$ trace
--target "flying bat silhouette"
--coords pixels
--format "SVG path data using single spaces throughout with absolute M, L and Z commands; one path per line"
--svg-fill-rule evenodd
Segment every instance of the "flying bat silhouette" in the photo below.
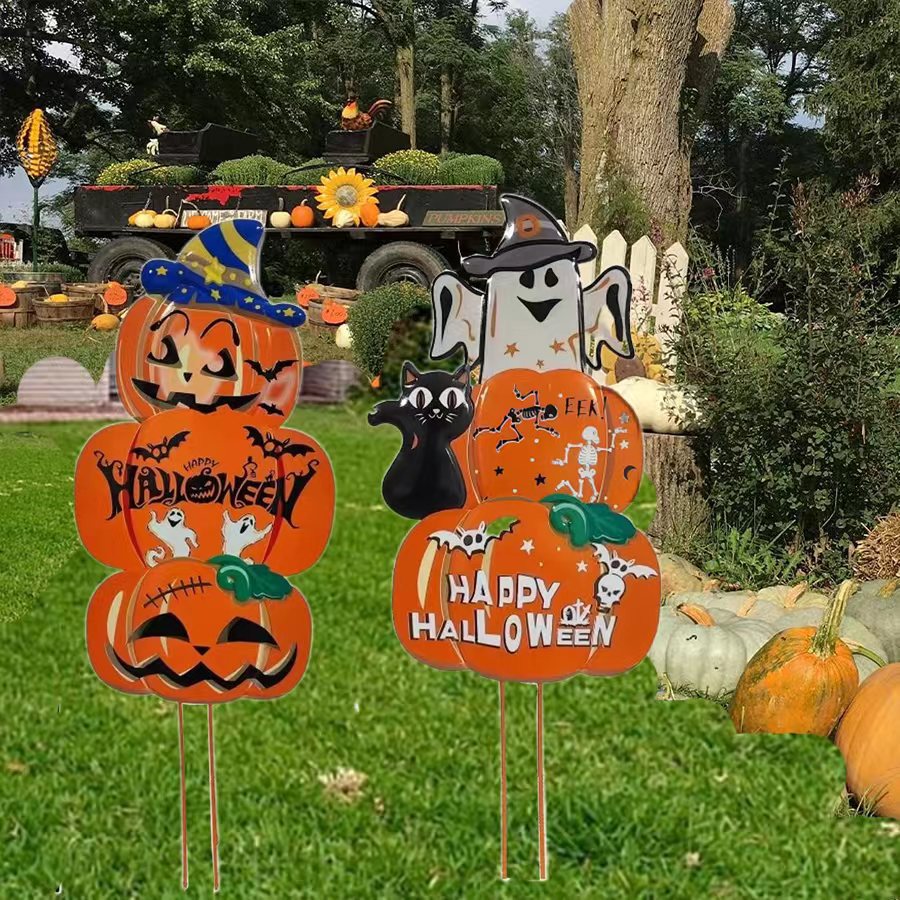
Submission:
M 151 459 L 157 461 L 161 461 L 168 458 L 171 450 L 184 442 L 189 435 L 189 431 L 183 431 L 163 439 L 162 443 L 156 444 L 150 443 L 145 447 L 134 447 L 132 451 L 136 457 L 143 459 Z
M 252 446 L 261 448 L 265 458 L 279 458 L 284 455 L 297 456 L 305 456 L 316 451 L 315 448 L 309 445 L 300 443 L 292 443 L 290 438 L 280 440 L 268 432 L 264 435 L 256 428 L 252 426 L 243 426 L 248 434 Z
M 429 540 L 435 540 L 438 546 L 447 546 L 451 551 L 460 549 L 470 558 L 477 553 L 484 553 L 490 543 L 512 530 L 516 522 L 512 523 L 499 534 L 487 534 L 486 529 L 486 523 L 482 521 L 476 529 L 466 529 L 459 527 L 455 531 L 447 530 L 439 530 L 429 535 Z
M 248 359 L 247 363 L 252 370 L 264 378 L 268 383 L 276 380 L 281 371 L 296 364 L 298 360 L 283 360 L 276 362 L 274 366 L 270 369 L 265 369 L 259 361 Z
M 281 416 L 285 414 L 281 409 L 274 404 L 262 402 L 259 404 L 259 408 L 269 414 L 277 415 Z

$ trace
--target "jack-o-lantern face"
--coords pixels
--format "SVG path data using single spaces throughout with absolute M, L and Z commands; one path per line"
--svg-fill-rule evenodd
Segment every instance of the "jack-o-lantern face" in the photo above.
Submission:
M 208 414 L 224 408 L 249 413 L 276 425 L 285 420 L 294 407 L 299 389 L 302 367 L 300 343 L 293 329 L 219 308 L 204 309 L 192 306 L 180 306 L 147 296 L 135 303 L 124 319 L 117 348 L 117 381 L 122 402 L 134 417 L 141 420 L 163 411 L 180 407 Z
M 245 697 L 271 699 L 288 693 L 300 680 L 307 665 L 311 640 L 311 617 L 305 600 L 286 580 L 262 566 L 252 566 L 232 557 L 219 557 L 207 564 L 182 559 L 158 566 L 132 582 L 133 588 L 108 582 L 101 585 L 91 601 L 87 621 L 88 654 L 99 677 L 112 686 L 127 692 L 146 691 L 177 702 L 218 703 Z
M 481 499 L 508 497 L 540 499 L 555 493 L 567 493 L 586 503 L 604 503 L 613 510 L 622 512 L 635 497 L 642 476 L 643 442 L 641 427 L 631 407 L 615 392 L 596 383 L 592 378 L 576 370 L 555 370 L 544 373 L 513 369 L 496 374 L 477 388 L 472 429 L 469 444 L 469 463 L 476 490 Z

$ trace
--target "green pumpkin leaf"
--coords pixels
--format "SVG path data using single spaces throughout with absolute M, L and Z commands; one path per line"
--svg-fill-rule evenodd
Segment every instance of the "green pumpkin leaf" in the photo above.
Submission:
M 238 557 L 227 555 L 219 555 L 207 561 L 218 568 L 217 581 L 218 586 L 234 595 L 239 602 L 247 602 L 252 599 L 266 599 L 281 600 L 287 597 L 292 591 L 290 583 L 285 577 L 273 571 L 265 564 L 252 564 Z
M 573 546 L 577 548 L 585 547 L 590 543 L 605 543 L 624 544 L 633 537 L 636 532 L 635 527 L 627 517 L 613 511 L 605 504 L 586 504 L 574 496 L 563 494 L 553 494 L 543 498 L 541 502 L 550 505 L 549 521 L 551 525 L 558 533 L 566 535 Z

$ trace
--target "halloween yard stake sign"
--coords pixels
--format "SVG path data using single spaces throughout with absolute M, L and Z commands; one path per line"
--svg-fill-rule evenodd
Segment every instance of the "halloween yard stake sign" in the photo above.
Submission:
M 372 423 L 391 422 L 402 430 L 405 442 L 385 478 L 383 489 L 389 507 L 418 521 L 401 544 L 393 573 L 393 620 L 399 640 L 413 657 L 437 669 L 469 669 L 498 682 L 500 707 L 501 877 L 507 878 L 506 723 L 505 684 L 510 681 L 536 684 L 539 876 L 548 877 L 543 758 L 543 685 L 579 674 L 616 675 L 633 667 L 647 655 L 657 629 L 660 598 L 659 564 L 650 542 L 622 513 L 636 496 L 643 467 L 642 431 L 633 411 L 616 393 L 597 384 L 583 369 L 598 367 L 601 347 L 629 357 L 630 282 L 626 271 L 614 266 L 582 289 L 577 266 L 597 254 L 593 245 L 570 240 L 550 213 L 523 197 L 503 196 L 508 226 L 494 254 L 464 259 L 463 269 L 488 281 L 484 292 L 475 291 L 451 273 L 440 274 L 432 286 L 435 358 L 464 347 L 469 366 L 480 366 L 482 383 L 470 388 L 468 366 L 455 373 L 420 373 L 406 363 L 401 398 L 379 404 L 369 418 Z M 449 407 L 445 383 L 452 379 L 457 393 Z M 455 479 L 448 457 L 462 470 Z
M 75 515 L 84 546 L 98 561 L 120 570 L 98 586 L 87 608 L 87 654 L 97 675 L 110 686 L 125 693 L 151 694 L 177 703 L 181 773 L 182 885 L 188 884 L 183 714 L 184 703 L 207 705 L 214 888 L 219 887 L 213 718 L 214 705 L 242 698 L 273 699 L 288 693 L 302 678 L 309 658 L 312 628 L 308 604 L 284 577 L 310 568 L 325 551 L 334 511 L 334 478 L 328 458 L 313 437 L 282 426 L 296 403 L 302 369 L 301 346 L 295 329 L 305 321 L 304 311 L 294 304 L 269 302 L 257 275 L 264 227 L 252 220 L 230 220 L 207 228 L 191 239 L 176 260 L 152 260 L 144 265 L 141 284 L 148 293 L 132 306 L 120 330 L 116 354 L 119 391 L 125 407 L 138 421 L 111 425 L 91 437 L 75 468 Z

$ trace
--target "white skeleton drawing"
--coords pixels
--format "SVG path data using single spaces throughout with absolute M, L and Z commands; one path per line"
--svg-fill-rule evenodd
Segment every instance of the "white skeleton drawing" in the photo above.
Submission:
M 606 573 L 599 578 L 595 585 L 595 596 L 599 609 L 603 612 L 611 612 L 615 604 L 622 600 L 626 590 L 625 578 L 630 577 L 645 579 L 658 576 L 658 571 L 650 566 L 636 565 L 634 560 L 624 560 L 603 544 L 593 543 L 595 556 L 606 566 Z
M 255 516 L 247 514 L 235 520 L 231 519 L 227 510 L 224 510 L 223 515 L 222 533 L 223 537 L 223 554 L 241 557 L 245 549 L 257 543 L 269 534 L 272 527 L 271 523 L 262 530 L 257 529 Z M 248 557 L 242 557 L 249 562 L 254 562 Z
M 149 549 L 145 556 L 146 563 L 151 567 L 157 564 L 166 557 L 166 547 L 173 557 L 191 557 L 191 549 L 198 546 L 196 533 L 187 526 L 184 511 L 175 506 L 161 520 L 157 519 L 155 510 L 151 512 L 147 528 L 153 535 L 161 540 L 165 546 L 161 546 Z
M 598 431 L 595 426 L 587 426 L 582 433 L 582 443 L 567 444 L 563 457 L 553 460 L 553 465 L 564 466 L 568 464 L 570 452 L 574 449 L 578 450 L 577 461 L 578 467 L 578 489 L 574 487 L 569 479 L 562 479 L 556 487 L 557 491 L 563 488 L 583 500 L 584 485 L 588 484 L 592 492 L 589 502 L 595 502 L 599 496 L 599 492 L 595 482 L 600 452 L 611 452 L 615 450 L 617 436 L 626 432 L 625 428 L 616 428 L 612 433 L 612 440 L 609 447 L 602 447 Z

